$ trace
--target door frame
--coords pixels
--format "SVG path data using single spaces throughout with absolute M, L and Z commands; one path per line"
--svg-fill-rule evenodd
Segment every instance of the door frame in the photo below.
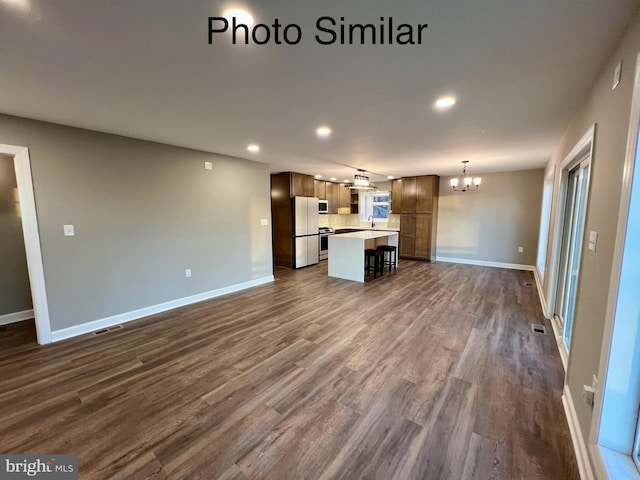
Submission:
M 13 157 L 18 190 L 26 255 L 30 282 L 37 338 L 39 345 L 51 343 L 51 329 L 40 240 L 29 152 L 27 147 L 0 144 L 0 153 Z
M 560 257 L 566 205 L 567 184 L 569 171 L 584 161 L 584 157 L 588 154 L 589 166 L 585 207 L 586 211 L 583 220 L 583 238 L 581 249 L 584 244 L 584 230 L 586 226 L 586 221 L 589 202 L 589 195 L 594 156 L 594 142 L 597 124 L 593 124 L 565 157 L 559 167 L 560 175 L 556 175 L 557 179 L 556 189 L 558 193 L 555 215 L 549 282 L 546 318 L 550 318 L 558 344 L 562 362 L 566 372 L 569 359 L 562 340 L 563 334 L 562 328 L 555 316 L 557 298 L 558 278 L 560 267 Z M 578 261 L 582 262 L 582 252 Z
M 573 317 L 575 310 L 575 302 L 573 307 L 569 307 L 568 302 L 567 290 L 571 283 L 572 270 L 577 270 L 574 297 L 577 292 L 577 283 L 579 279 L 581 258 L 582 258 L 586 220 L 586 205 L 588 201 L 589 185 L 589 177 L 591 169 L 589 152 L 581 152 L 580 159 L 576 163 L 572 163 L 567 169 L 567 187 L 565 200 L 569 200 L 569 192 L 573 191 L 575 195 L 570 204 L 566 202 L 564 207 L 571 205 L 571 210 L 565 208 L 565 216 L 563 223 L 562 240 L 568 242 L 566 255 L 564 259 L 564 245 L 560 243 L 560 251 L 558 281 L 563 274 L 562 282 L 557 283 L 554 318 L 562 313 L 562 343 L 567 352 L 570 350 L 571 333 L 568 339 L 569 343 L 565 342 L 568 317 Z M 584 168 L 587 168 L 584 198 L 584 204 L 580 204 L 582 177 Z M 577 172 L 577 179 L 574 176 L 575 190 L 569 185 L 571 172 Z M 571 318 L 571 332 L 573 331 L 573 318 Z M 576 242 L 576 236 L 580 236 L 580 243 Z

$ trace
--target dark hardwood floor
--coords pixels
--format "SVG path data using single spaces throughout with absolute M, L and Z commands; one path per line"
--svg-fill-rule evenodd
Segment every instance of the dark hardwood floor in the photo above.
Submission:
M 533 334 L 529 324 L 544 322 L 531 272 L 452 264 L 402 261 L 399 271 L 363 285 L 326 277 L 326 263 L 298 271 L 278 270 L 273 283 L 126 324 L 123 329 L 96 336 L 90 335 L 43 347 L 36 346 L 34 327 L 29 321 L 0 328 L 0 453 L 78 453 L 81 478 L 164 479 L 327 479 L 331 478 L 428 479 L 579 479 L 561 401 L 563 369 L 552 337 Z

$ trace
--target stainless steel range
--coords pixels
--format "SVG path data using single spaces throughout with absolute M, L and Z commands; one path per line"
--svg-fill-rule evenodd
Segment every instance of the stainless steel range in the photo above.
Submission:
M 334 234 L 334 230 L 330 227 L 319 227 L 319 260 L 328 260 L 328 237 Z

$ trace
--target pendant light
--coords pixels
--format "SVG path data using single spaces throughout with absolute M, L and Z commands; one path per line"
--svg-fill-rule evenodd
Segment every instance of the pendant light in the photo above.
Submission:
M 354 181 L 350 184 L 346 184 L 345 187 L 355 190 L 374 190 L 378 188 L 375 185 L 369 181 L 369 177 L 366 175 L 366 171 L 361 169 L 357 169 L 357 174 L 354 175 Z
M 467 176 L 466 170 L 468 162 L 470 161 L 466 160 L 462 161 L 463 165 L 462 184 L 462 188 L 457 188 L 458 184 L 460 183 L 458 178 L 456 177 L 450 179 L 450 184 L 453 190 L 453 191 L 457 191 L 464 192 L 478 189 L 481 183 L 481 177 L 475 177 Z

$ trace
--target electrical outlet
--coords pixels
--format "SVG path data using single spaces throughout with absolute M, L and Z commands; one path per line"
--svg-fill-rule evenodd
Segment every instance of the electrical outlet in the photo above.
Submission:
M 519 253 L 523 253 L 524 249 L 521 245 L 519 248 L 518 246 L 518 249 Z
M 261 219 L 261 226 L 268 226 L 269 224 L 268 219 Z
M 583 385 L 582 398 L 583 403 L 588 406 L 593 407 L 594 403 L 594 399 L 595 391 L 593 387 L 587 385 Z
M 63 228 L 64 236 L 75 236 L 75 234 L 74 225 L 63 225 Z
M 205 160 L 204 165 L 205 170 L 211 170 L 213 169 L 213 165 L 212 162 L 208 161 L 206 161 Z
M 191 269 L 186 269 L 185 272 L 185 276 L 186 278 L 190 278 L 192 277 L 192 273 Z

